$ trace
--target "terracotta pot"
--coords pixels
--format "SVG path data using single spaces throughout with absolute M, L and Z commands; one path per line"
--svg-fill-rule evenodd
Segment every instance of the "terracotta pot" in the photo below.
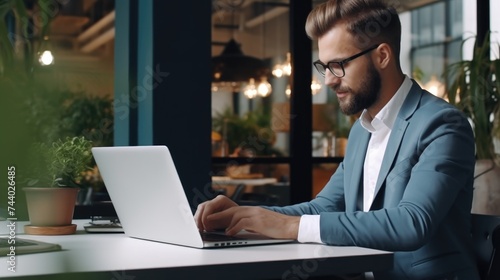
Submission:
M 476 160 L 475 170 L 474 193 L 471 212 L 476 214 L 495 215 L 500 215 L 500 167 L 494 164 L 493 160 Z
M 79 190 L 78 188 L 24 188 L 28 209 L 28 213 L 31 225 L 35 226 L 54 227 L 71 225 L 77 197 Z

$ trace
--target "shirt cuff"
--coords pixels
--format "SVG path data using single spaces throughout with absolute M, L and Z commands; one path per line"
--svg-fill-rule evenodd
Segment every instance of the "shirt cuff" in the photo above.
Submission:
M 310 242 L 317 243 L 322 243 L 320 233 L 320 215 L 302 215 L 300 219 L 299 227 L 298 236 L 297 240 L 301 243 L 306 243 Z

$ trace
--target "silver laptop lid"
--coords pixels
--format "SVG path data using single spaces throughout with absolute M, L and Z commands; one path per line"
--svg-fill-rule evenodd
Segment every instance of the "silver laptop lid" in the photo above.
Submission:
M 129 146 L 127 147 L 96 147 L 92 149 L 93 154 L 109 194 L 124 230 L 125 234 L 132 237 L 193 247 L 202 248 L 203 243 L 192 214 L 190 207 L 170 153 L 166 146 Z

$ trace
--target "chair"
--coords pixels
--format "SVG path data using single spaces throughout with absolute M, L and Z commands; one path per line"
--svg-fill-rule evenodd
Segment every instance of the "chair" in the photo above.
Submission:
M 478 268 L 482 280 L 496 280 L 500 279 L 500 216 L 472 214 L 472 235 Z

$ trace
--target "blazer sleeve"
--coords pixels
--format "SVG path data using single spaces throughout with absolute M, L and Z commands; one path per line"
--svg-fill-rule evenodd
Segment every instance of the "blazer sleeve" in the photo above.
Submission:
M 297 216 L 304 215 L 318 215 L 323 212 L 330 212 L 345 211 L 344 182 L 344 164 L 340 162 L 339 166 L 323 189 L 316 197 L 316 198 L 308 202 L 301 203 L 294 205 L 282 207 L 265 207 L 265 208 L 284 214 Z

